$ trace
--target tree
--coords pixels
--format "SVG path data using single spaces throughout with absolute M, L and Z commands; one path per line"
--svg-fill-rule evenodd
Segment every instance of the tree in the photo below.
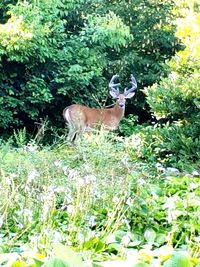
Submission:
M 184 50 L 177 53 L 173 59 L 169 61 L 168 65 L 171 71 L 168 77 L 162 79 L 162 81 L 145 90 L 147 95 L 147 102 L 149 103 L 152 112 L 158 120 L 163 119 L 168 122 L 167 126 L 160 132 L 167 136 L 164 137 L 164 142 L 166 142 L 168 153 L 178 154 L 177 159 L 184 156 L 194 160 L 198 159 L 200 155 L 200 139 L 199 135 L 200 131 L 200 54 L 200 5 L 198 5 L 196 1 L 180 1 L 183 16 L 177 20 L 178 29 L 177 36 L 181 39 L 185 46 Z
M 6 0 L 0 10 L 4 14 L 0 29 L 0 83 L 1 89 L 0 128 L 5 129 L 27 125 L 33 126 L 33 122 L 48 116 L 57 127 L 62 120 L 61 116 L 62 110 L 66 105 L 72 102 L 78 102 L 97 107 L 97 98 L 100 103 L 105 103 L 107 96 L 107 82 L 114 73 L 119 73 L 122 78 L 122 82 L 127 81 L 131 73 L 135 74 L 140 86 L 152 83 L 166 73 L 164 62 L 166 58 L 170 58 L 178 48 L 177 39 L 174 34 L 174 26 L 170 21 L 173 1 L 155 1 L 151 0 L 135 1 L 120 0 L 116 6 L 113 1 L 103 0 L 90 1 L 74 0 L 67 1 L 63 0 L 19 1 L 10 1 Z M 145 100 L 140 93 L 141 100 L 137 102 L 144 106 Z

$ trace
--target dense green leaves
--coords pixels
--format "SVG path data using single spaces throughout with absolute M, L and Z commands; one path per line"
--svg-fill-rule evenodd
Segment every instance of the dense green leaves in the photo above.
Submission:
M 152 129 L 152 141 L 157 139 L 160 144 L 158 144 L 156 140 L 157 146 L 156 151 L 160 153 L 153 152 L 155 157 L 158 153 L 163 159 L 167 154 L 175 157 L 175 161 L 179 160 L 182 157 L 189 158 L 193 160 L 198 160 L 200 153 L 199 149 L 200 145 L 199 135 L 200 129 L 200 81 L 199 70 L 200 52 L 199 48 L 200 32 L 200 20 L 199 13 L 195 11 L 195 2 L 189 4 L 189 2 L 185 1 L 184 12 L 188 11 L 186 18 L 182 18 L 177 21 L 178 27 L 177 35 L 180 37 L 185 45 L 185 50 L 178 53 L 169 63 L 169 65 L 171 72 L 169 76 L 161 81 L 159 84 L 155 84 L 151 87 L 144 90 L 147 95 L 147 102 L 149 103 L 152 112 L 158 120 L 163 119 L 163 121 L 169 123 L 162 129 Z M 155 148 L 154 144 L 151 146 Z
M 22 1 L 8 1 L 4 0 L 0 7 L 0 11 L 3 16 L 0 25 L 0 68 L 1 106 L 0 111 L 1 115 L 0 124 L 1 129 L 8 129 L 21 125 L 33 127 L 33 123 L 48 116 L 53 124 L 59 127 L 62 120 L 62 109 L 71 102 L 78 102 L 93 106 L 104 106 L 107 98 L 107 84 L 111 76 L 116 73 L 120 74 L 122 83 L 127 83 L 131 73 L 135 75 L 140 85 L 151 84 L 166 72 L 163 64 L 166 58 L 170 58 L 178 47 L 173 24 L 170 20 L 174 6 L 173 1 L 127 1 L 120 0 L 115 6 L 112 1 L 104 0 L 89 1 L 76 0 L 66 1 L 62 0 Z M 139 114 L 145 104 L 144 96 L 138 93 L 139 98 L 137 103 Z

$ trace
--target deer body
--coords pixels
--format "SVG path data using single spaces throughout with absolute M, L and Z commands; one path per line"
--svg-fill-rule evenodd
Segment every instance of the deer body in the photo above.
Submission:
M 119 94 L 119 89 L 114 88 L 120 84 L 114 84 L 113 81 L 117 75 L 114 75 L 111 80 L 109 84 L 110 89 L 110 93 L 112 97 L 117 99 L 116 103 L 113 108 L 97 109 L 77 104 L 74 104 L 68 107 L 63 110 L 63 116 L 65 120 L 68 124 L 69 129 L 68 140 L 72 142 L 74 139 L 78 139 L 84 131 L 89 131 L 100 126 L 102 126 L 110 130 L 115 130 L 118 126 L 120 121 L 123 117 L 125 112 L 125 103 L 127 98 L 131 98 L 135 93 L 134 91 L 137 87 L 136 81 L 132 75 L 132 84 L 134 81 L 134 85 L 130 90 L 125 90 L 123 94 Z

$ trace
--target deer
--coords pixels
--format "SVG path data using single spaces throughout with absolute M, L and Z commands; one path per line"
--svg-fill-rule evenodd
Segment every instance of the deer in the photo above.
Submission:
M 117 100 L 114 106 L 110 108 L 100 108 L 102 109 L 92 108 L 78 104 L 73 104 L 67 107 L 63 111 L 63 116 L 65 121 L 68 125 L 69 131 L 67 141 L 72 142 L 78 140 L 82 135 L 86 131 L 90 131 L 94 129 L 98 126 L 102 126 L 109 130 L 115 130 L 118 126 L 125 113 L 125 109 L 126 99 L 130 99 L 135 95 L 135 91 L 137 88 L 137 84 L 136 80 L 131 73 L 131 88 L 125 88 L 123 93 L 120 93 L 119 88 L 120 83 L 115 83 L 116 78 L 120 76 L 116 75 L 113 75 L 109 83 L 109 92 L 112 97 Z

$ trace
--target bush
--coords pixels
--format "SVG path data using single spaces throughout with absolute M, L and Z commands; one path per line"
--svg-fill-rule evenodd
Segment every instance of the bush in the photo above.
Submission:
M 199 46 L 200 34 L 199 30 L 195 31 L 200 28 L 200 18 L 199 13 L 196 13 L 192 6 L 185 4 L 186 10 L 189 9 L 191 13 L 185 18 L 180 19 L 178 26 L 178 36 L 182 38 L 182 40 L 185 45 L 185 50 L 178 53 L 169 63 L 171 71 L 170 75 L 159 83 L 145 89 L 147 100 L 153 114 L 161 124 L 163 120 L 167 125 L 162 128 L 152 129 L 148 129 L 150 132 L 149 148 L 146 141 L 143 146 L 146 147 L 147 151 L 152 150 L 151 157 L 160 158 L 158 157 L 164 158 L 164 155 L 168 157 L 167 161 L 175 162 L 185 158 L 185 159 L 193 161 L 197 160 L 199 157 L 199 152 L 200 113 L 200 77 L 199 73 L 200 67 L 199 63 L 200 59 L 200 50 Z
M 200 155 L 200 139 L 199 135 L 200 129 L 200 125 L 198 124 L 185 123 L 181 121 L 170 125 L 165 125 L 162 127 L 158 125 L 145 127 L 137 127 L 129 141 L 128 149 L 130 149 L 130 154 L 133 159 L 139 158 L 145 160 L 149 162 L 154 162 L 156 161 L 164 163 L 168 165 L 177 165 L 184 161 L 189 162 L 198 162 Z

